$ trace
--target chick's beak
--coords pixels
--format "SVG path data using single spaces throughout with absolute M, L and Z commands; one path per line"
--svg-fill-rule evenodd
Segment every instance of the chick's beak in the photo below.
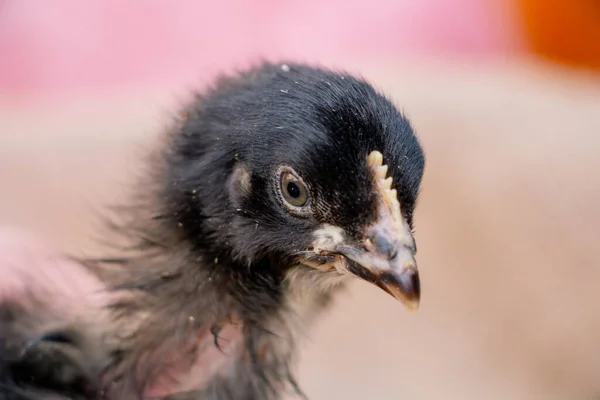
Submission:
M 343 273 L 349 273 L 381 288 L 401 302 L 409 309 L 414 310 L 418 309 L 420 298 L 420 280 L 414 256 L 415 250 L 413 238 L 410 230 L 406 228 L 400 232 L 392 226 L 387 226 L 394 221 L 380 221 L 367 232 L 363 245 L 358 246 L 338 245 L 335 252 L 342 255 L 350 261 L 343 263 L 336 268 Z
M 387 177 L 387 166 L 382 163 L 382 154 L 376 150 L 368 155 L 367 162 L 373 177 L 373 187 L 377 200 L 375 221 L 364 228 L 362 243 L 350 241 L 342 235 L 333 234 L 328 235 L 318 234 L 314 249 L 316 253 L 341 255 L 334 264 L 337 271 L 343 274 L 350 274 L 376 285 L 403 303 L 409 310 L 415 310 L 419 307 L 420 295 L 420 280 L 414 256 L 416 251 L 415 242 L 409 225 L 401 212 L 396 190 L 391 188 L 392 184 L 392 177 Z

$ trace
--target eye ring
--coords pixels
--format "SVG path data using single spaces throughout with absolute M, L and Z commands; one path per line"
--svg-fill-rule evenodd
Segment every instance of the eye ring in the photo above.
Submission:
M 284 206 L 290 211 L 297 214 L 307 214 L 310 210 L 310 200 L 309 187 L 299 175 L 291 167 L 283 166 L 278 168 L 276 177 L 279 196 Z

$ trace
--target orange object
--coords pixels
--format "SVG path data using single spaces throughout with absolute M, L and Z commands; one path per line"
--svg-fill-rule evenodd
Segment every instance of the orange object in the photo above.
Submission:
M 600 0 L 517 0 L 523 17 L 528 41 L 533 51 L 538 54 L 562 63 L 596 69 L 600 69 Z

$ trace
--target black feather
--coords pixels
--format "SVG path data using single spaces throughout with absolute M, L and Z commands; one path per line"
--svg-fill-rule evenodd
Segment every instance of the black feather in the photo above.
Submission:
M 60 323 L 61 317 L 50 311 L 42 301 L 37 301 L 35 294 L 30 294 L 25 302 L 5 301 L 0 306 L 0 399 L 13 400 L 38 400 L 63 399 L 79 400 L 100 399 L 102 391 L 98 378 L 109 362 L 108 353 L 104 351 L 101 337 L 93 333 L 85 326 Z M 56 328 L 49 329 L 50 325 Z

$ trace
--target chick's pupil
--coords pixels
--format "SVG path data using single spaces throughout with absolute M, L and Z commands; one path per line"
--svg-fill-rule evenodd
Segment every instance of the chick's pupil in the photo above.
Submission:
M 289 182 L 287 186 L 287 190 L 290 196 L 296 199 L 298 199 L 299 198 L 301 194 L 300 189 L 297 185 L 297 184 L 293 182 Z

